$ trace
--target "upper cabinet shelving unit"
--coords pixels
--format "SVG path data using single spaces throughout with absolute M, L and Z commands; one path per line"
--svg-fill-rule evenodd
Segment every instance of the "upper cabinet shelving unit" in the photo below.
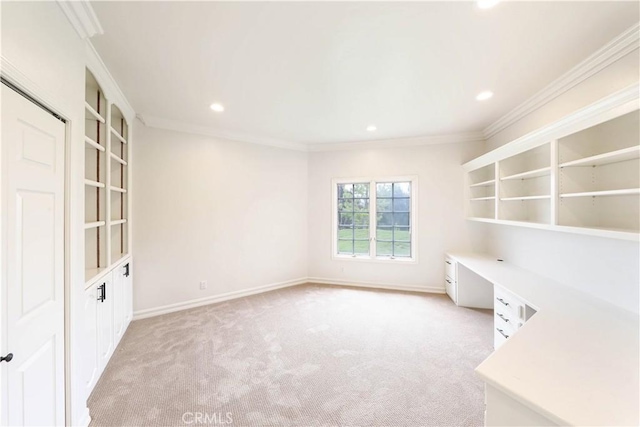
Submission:
M 468 217 L 473 220 L 556 230 L 632 240 L 638 240 L 640 231 L 640 118 L 638 100 L 638 85 L 634 85 L 545 127 L 522 137 L 467 163 L 463 167 L 467 171 Z
M 129 209 L 128 196 L 130 168 L 129 159 L 129 148 L 130 128 L 126 118 L 118 106 L 108 100 L 93 74 L 87 68 L 86 73 L 85 97 L 85 281 L 88 285 L 96 277 L 108 269 L 130 253 L 129 246 Z

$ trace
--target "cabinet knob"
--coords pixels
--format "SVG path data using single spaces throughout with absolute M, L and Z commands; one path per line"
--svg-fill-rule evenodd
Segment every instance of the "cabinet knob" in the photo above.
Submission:
M 9 362 L 13 359 L 13 355 L 12 353 L 8 353 L 6 356 L 2 357 L 0 357 L 0 362 L 4 362 L 3 361 L 8 363 Z

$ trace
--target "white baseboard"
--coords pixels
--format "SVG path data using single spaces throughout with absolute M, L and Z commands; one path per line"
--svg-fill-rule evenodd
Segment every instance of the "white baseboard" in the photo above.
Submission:
M 310 277 L 306 279 L 310 283 L 324 284 L 329 285 L 348 286 L 368 288 L 381 289 L 416 292 L 444 294 L 446 289 L 424 286 L 390 284 L 377 282 L 367 282 L 325 278 Z
M 257 294 L 307 283 L 312 283 L 341 286 L 347 286 L 380 289 L 441 294 L 445 294 L 445 289 L 425 286 L 407 285 L 390 284 L 375 282 L 366 282 L 324 278 L 310 277 L 305 277 L 297 279 L 266 285 L 249 289 L 231 292 L 177 303 L 144 310 L 140 310 L 133 313 L 133 320 L 138 320 L 202 306 Z
M 303 284 L 307 282 L 307 277 L 252 288 L 244 290 L 230 292 L 212 296 L 182 302 L 158 307 L 149 309 L 140 310 L 133 313 L 133 320 L 137 320 L 174 312 L 202 306 L 261 293 L 297 285 Z

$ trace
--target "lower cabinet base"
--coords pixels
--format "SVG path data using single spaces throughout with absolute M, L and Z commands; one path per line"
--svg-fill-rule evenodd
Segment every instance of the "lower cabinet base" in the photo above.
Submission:
M 489 385 L 485 384 L 485 402 L 486 406 L 485 415 L 485 426 L 557 426 L 557 424 L 510 397 L 504 393 Z

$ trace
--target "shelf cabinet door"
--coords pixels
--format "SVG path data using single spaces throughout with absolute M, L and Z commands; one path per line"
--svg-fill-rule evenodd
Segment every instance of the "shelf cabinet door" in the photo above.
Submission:
M 114 345 L 117 346 L 124 332 L 125 326 L 125 295 L 124 284 L 125 278 L 124 274 L 125 266 L 118 266 L 113 272 L 113 314 L 114 336 Z
M 100 294 L 100 286 L 104 286 L 104 299 L 97 297 L 98 302 L 97 307 L 98 341 L 98 355 L 100 363 L 100 373 L 102 373 L 110 358 L 114 348 L 114 342 L 113 303 L 114 299 L 112 282 L 110 273 L 108 275 L 98 282 L 98 294 Z
M 83 317 L 83 350 L 85 354 L 81 357 L 82 365 L 83 384 L 86 392 L 86 397 L 90 394 L 98 380 L 99 374 L 98 339 L 98 320 L 97 316 L 98 300 L 98 287 L 101 282 L 94 284 L 84 291 Z
M 132 285 L 133 266 L 131 260 L 125 264 L 124 291 L 124 295 L 125 325 L 125 329 L 132 320 L 133 308 L 132 303 L 133 299 L 132 292 L 133 292 Z

